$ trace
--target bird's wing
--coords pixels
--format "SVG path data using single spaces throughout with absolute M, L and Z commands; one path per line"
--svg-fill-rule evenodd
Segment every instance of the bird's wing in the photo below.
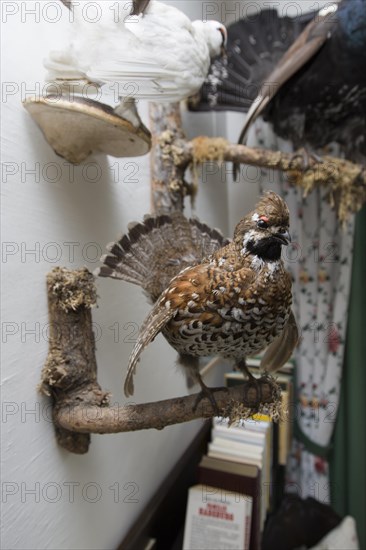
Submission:
M 299 338 L 298 328 L 292 310 L 283 330 L 267 348 L 265 353 L 261 361 L 261 368 L 266 371 L 273 372 L 277 370 L 281 367 L 288 361 L 292 354 L 292 353 L 298 342 Z
M 243 143 L 249 128 L 252 123 L 263 111 L 282 86 L 310 60 L 320 49 L 329 37 L 332 29 L 336 23 L 333 11 L 324 15 L 315 17 L 306 27 L 268 76 L 263 84 L 260 92 L 254 100 L 248 112 L 246 120 L 238 141 L 239 143 Z
M 214 302 L 218 308 L 223 307 L 235 307 L 238 302 L 238 294 L 233 291 L 231 295 L 222 293 L 222 270 L 205 263 L 200 265 L 187 268 L 172 280 L 168 288 L 156 303 L 141 326 L 136 343 L 129 359 L 128 370 L 124 386 L 125 396 L 130 397 L 134 393 L 133 378 L 140 355 L 147 345 L 152 342 L 157 335 L 178 313 L 183 316 L 187 314 L 190 319 L 192 314 L 202 313 L 203 331 L 206 324 L 220 327 L 222 320 L 220 314 L 212 309 Z M 236 285 L 240 285 L 242 291 L 255 281 L 255 275 L 252 269 L 242 269 L 234 273 L 228 273 L 235 281 Z
M 191 22 L 180 10 L 157 2 L 148 7 L 146 15 L 139 17 L 137 22 L 133 23 L 133 18 L 126 20 L 123 28 L 116 26 L 101 37 L 96 54 L 85 73 L 91 81 L 113 84 L 113 92 L 118 91 L 120 96 L 130 96 L 153 101 L 158 98 L 164 101 L 178 101 L 200 89 L 209 67 L 209 52 L 205 40 L 198 40 Z
M 147 345 L 152 342 L 157 335 L 168 322 L 173 318 L 176 312 L 173 308 L 169 309 L 161 305 L 160 299 L 155 305 L 141 326 L 136 343 L 130 357 L 128 367 L 127 373 L 124 385 L 124 392 L 127 398 L 128 397 L 132 396 L 134 392 L 133 378 L 140 355 Z
M 230 318 L 230 311 L 239 308 L 243 295 L 252 296 L 252 286 L 256 279 L 256 272 L 250 268 L 232 269 L 227 261 L 225 267 L 217 267 L 217 263 L 207 262 L 195 266 L 186 268 L 177 276 L 171 282 L 165 293 L 165 300 L 174 311 L 178 313 L 179 327 L 182 323 L 189 325 L 193 319 L 197 319 L 199 323 L 197 330 L 205 332 L 219 330 L 227 314 Z M 177 326 L 171 326 L 172 332 L 180 330 Z
M 175 101 L 181 99 L 181 91 L 177 86 L 176 82 L 177 74 L 175 70 L 167 70 L 154 60 L 139 60 L 132 57 L 123 59 L 113 56 L 116 58 L 109 58 L 95 64 L 88 70 L 85 73 L 89 81 L 102 83 L 111 85 L 104 87 L 105 91 L 111 90 L 116 97 L 128 97 L 137 98 L 154 101 L 159 97 L 163 97 L 166 101 Z
M 125 22 L 130 16 L 132 4 L 130 0 L 120 0 L 116 2 L 109 0 L 97 3 L 78 2 L 71 0 L 60 0 L 72 13 L 59 50 L 49 52 L 48 57 L 44 62 L 44 66 L 49 72 L 47 78 L 53 80 L 86 79 L 88 71 L 109 58 L 109 54 L 116 49 L 129 51 L 133 51 L 138 45 L 139 41 L 127 26 Z M 130 17 L 138 25 L 137 17 Z
M 131 16 L 131 2 L 125 0 L 117 2 L 103 0 L 98 6 L 98 21 L 90 21 L 84 15 L 85 3 L 75 2 L 72 7 L 73 18 L 69 26 L 70 36 L 62 51 L 50 52 L 49 57 L 45 62 L 45 66 L 48 71 L 48 80 L 57 80 L 84 79 L 105 86 L 103 91 L 108 94 L 112 94 L 117 101 L 119 97 L 130 97 L 154 101 L 159 100 L 173 102 L 193 94 L 200 88 L 209 68 L 209 53 L 206 41 L 198 38 L 188 17 L 178 9 L 156 1 L 148 5 L 146 0 L 141 0 L 134 5 L 133 13 L 141 14 Z

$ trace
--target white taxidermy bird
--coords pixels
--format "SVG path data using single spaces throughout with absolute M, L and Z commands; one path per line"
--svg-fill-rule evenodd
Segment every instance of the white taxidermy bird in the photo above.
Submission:
M 115 109 L 116 113 L 129 121 L 137 128 L 141 123 L 135 105 L 135 98 L 158 102 L 176 102 L 195 94 L 201 87 L 208 73 L 211 59 L 223 53 L 227 36 L 225 27 L 218 21 L 192 21 L 178 9 L 155 0 L 119 1 L 103 0 L 97 4 L 100 8 L 94 13 L 87 11 L 85 1 L 76 2 L 61 0 L 71 11 L 69 20 L 70 36 L 62 51 L 51 51 L 44 67 L 48 70 L 47 80 L 60 84 L 63 89 L 80 93 L 88 82 L 109 89 L 120 103 Z

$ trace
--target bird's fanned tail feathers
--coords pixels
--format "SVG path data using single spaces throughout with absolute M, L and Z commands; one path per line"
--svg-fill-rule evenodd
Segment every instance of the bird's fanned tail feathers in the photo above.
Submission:
M 265 82 L 269 87 L 275 86 L 276 82 L 269 82 L 268 77 L 278 62 L 314 16 L 315 12 L 308 13 L 297 17 L 280 17 L 275 9 L 265 9 L 256 16 L 241 20 L 231 25 L 228 29 L 227 58 L 224 71 L 218 70 L 218 65 L 224 62 L 217 59 L 212 69 L 225 74 L 219 83 L 212 73 L 209 74 L 201 91 L 201 101 L 196 105 L 190 105 L 193 110 L 230 110 L 248 112 Z
M 178 212 L 173 214 L 156 216 L 147 215 L 142 223 L 131 223 L 128 227 L 128 234 L 124 235 L 119 241 L 106 245 L 109 252 L 100 259 L 104 264 L 94 272 L 98 276 L 124 280 L 141 286 L 154 303 L 168 285 L 171 279 L 186 267 L 195 265 L 227 243 L 219 231 L 211 228 L 196 219 L 189 220 Z

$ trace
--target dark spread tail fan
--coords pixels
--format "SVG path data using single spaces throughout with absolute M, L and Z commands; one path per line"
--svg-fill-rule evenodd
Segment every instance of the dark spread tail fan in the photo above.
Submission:
M 323 16 L 314 18 L 314 12 L 292 18 L 279 16 L 276 10 L 269 9 L 261 12 L 256 17 L 239 21 L 228 28 L 228 38 L 226 70 L 225 77 L 219 83 L 208 76 L 202 91 L 201 103 L 195 109 L 237 110 L 249 113 L 237 143 L 245 143 L 248 130 L 253 121 L 261 114 L 265 112 L 267 107 L 280 88 L 316 54 L 327 39 L 334 17 L 333 12 Z M 234 164 L 234 179 L 237 175 L 238 166 Z
M 334 15 L 332 11 L 326 15 L 314 19 L 308 24 L 300 35 L 282 57 L 268 76 L 268 82 L 263 82 L 260 90 L 249 110 L 244 127 L 239 138 L 239 144 L 244 142 L 249 128 L 253 121 L 264 111 L 266 107 L 281 87 L 315 55 L 327 40 L 331 26 L 334 22 Z
M 212 229 L 205 224 L 196 219 L 189 220 L 178 212 L 173 214 L 156 216 L 147 215 L 142 223 L 129 223 L 129 233 L 116 242 L 107 245 L 108 253 L 101 258 L 103 265 L 96 270 L 95 274 L 102 277 L 110 277 L 116 279 L 121 279 L 141 286 L 150 299 L 155 302 L 168 285 L 172 278 L 185 268 L 196 264 L 229 242 L 223 238 L 222 234 L 216 229 Z
M 227 60 L 216 59 L 214 63 L 204 85 L 201 90 L 200 102 L 190 105 L 191 110 L 228 110 L 248 112 L 254 100 L 258 95 L 264 82 L 269 81 L 268 77 L 279 61 L 288 50 L 306 26 L 313 18 L 314 12 L 292 18 L 286 16 L 281 18 L 275 9 L 265 9 L 255 16 L 236 22 L 228 27 Z

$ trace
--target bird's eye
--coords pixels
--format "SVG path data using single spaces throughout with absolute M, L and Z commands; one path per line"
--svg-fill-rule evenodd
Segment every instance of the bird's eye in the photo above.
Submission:
M 264 229 L 268 228 L 268 222 L 263 219 L 259 219 L 257 222 L 257 226 L 262 229 Z

